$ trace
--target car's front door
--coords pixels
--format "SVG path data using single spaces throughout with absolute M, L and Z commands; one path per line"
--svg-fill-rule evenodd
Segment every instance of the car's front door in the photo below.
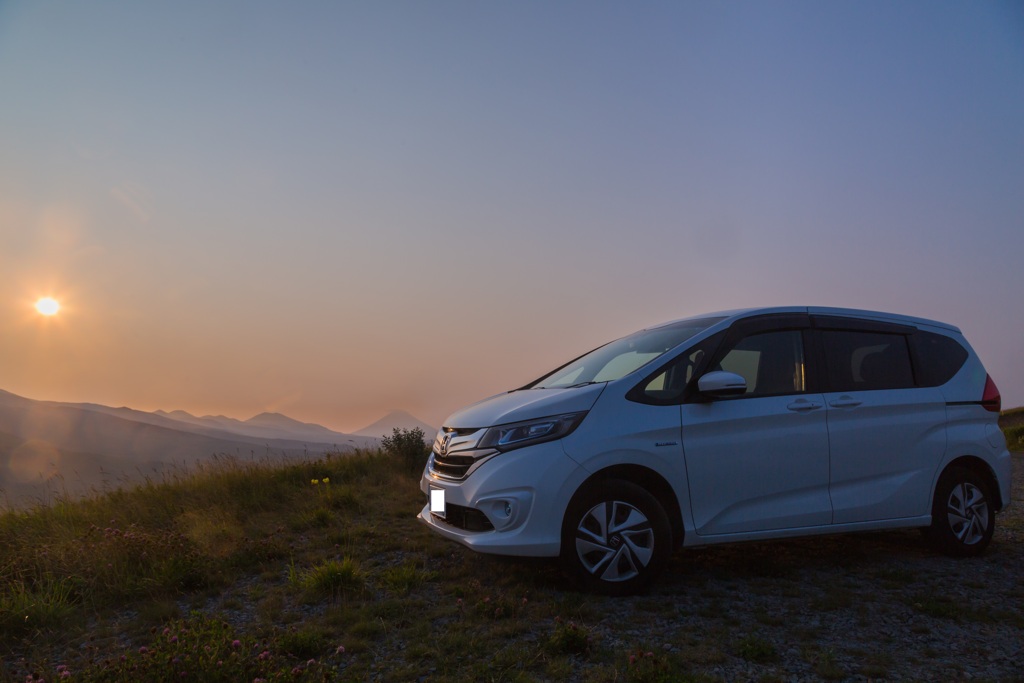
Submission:
M 790 329 L 753 330 L 751 334 L 732 334 L 716 354 L 708 369 L 733 372 L 745 377 L 746 393 L 738 397 L 707 400 L 700 397 L 681 405 L 682 437 L 692 515 L 697 533 L 703 536 L 828 525 L 833 519 L 829 493 L 829 442 L 823 396 L 808 389 L 804 351 L 804 332 L 796 326 Z

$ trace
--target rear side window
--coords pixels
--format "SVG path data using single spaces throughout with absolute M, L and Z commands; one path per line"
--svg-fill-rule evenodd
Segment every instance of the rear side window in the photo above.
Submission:
M 915 371 L 920 386 L 939 386 L 949 381 L 959 370 L 968 358 L 968 351 L 954 339 L 943 335 L 923 331 L 919 331 L 911 337 L 911 349 L 914 357 Z
M 906 335 L 861 331 L 823 331 L 829 391 L 854 391 L 910 388 L 915 384 Z

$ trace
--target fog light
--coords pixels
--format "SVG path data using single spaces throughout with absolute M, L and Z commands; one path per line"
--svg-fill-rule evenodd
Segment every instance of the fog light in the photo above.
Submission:
M 505 501 L 504 506 L 504 513 L 506 517 L 511 517 L 512 513 L 512 506 L 509 501 Z

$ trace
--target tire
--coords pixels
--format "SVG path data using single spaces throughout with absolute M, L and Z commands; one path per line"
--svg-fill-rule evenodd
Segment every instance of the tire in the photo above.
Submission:
M 987 480 L 971 469 L 954 466 L 942 474 L 936 487 L 932 511 L 932 525 L 925 530 L 925 535 L 936 549 L 950 556 L 967 557 L 980 555 L 990 543 L 995 528 L 995 513 L 993 507 L 993 500 Z
M 667 564 L 672 551 L 672 534 L 668 517 L 659 501 L 644 488 L 625 480 L 604 480 L 592 484 L 578 493 L 570 504 L 563 521 L 561 559 L 568 574 L 588 590 L 609 595 L 625 595 L 646 591 Z

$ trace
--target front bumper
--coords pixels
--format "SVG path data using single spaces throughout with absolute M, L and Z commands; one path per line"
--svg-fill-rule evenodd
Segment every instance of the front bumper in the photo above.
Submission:
M 425 470 L 419 486 L 428 499 L 417 518 L 438 534 L 480 552 L 504 555 L 548 557 L 559 555 L 562 521 L 569 499 L 588 474 L 564 454 L 560 440 L 519 449 L 492 457 L 463 481 L 452 481 L 437 477 Z M 445 519 L 430 512 L 430 489 L 443 489 L 446 504 L 457 513 L 452 519 Z

